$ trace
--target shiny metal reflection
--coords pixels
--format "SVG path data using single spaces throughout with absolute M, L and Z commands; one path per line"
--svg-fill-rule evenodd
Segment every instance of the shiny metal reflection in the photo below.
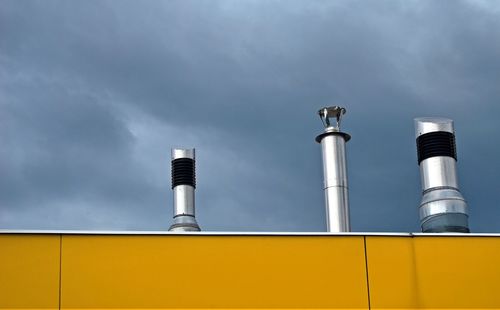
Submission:
M 420 164 L 421 181 L 423 194 L 419 209 L 420 221 L 423 232 L 468 232 L 468 207 L 466 202 L 459 190 L 456 163 L 455 158 L 447 156 L 434 156 L 422 160 Z M 434 132 L 448 132 L 454 134 L 454 128 L 452 120 L 445 118 L 425 117 L 425 118 L 415 118 L 415 127 L 416 139 L 422 135 Z
M 195 217 L 195 188 L 190 185 L 182 184 L 174 187 L 173 190 L 173 216 L 174 222 L 170 227 L 169 231 L 201 231 Z M 195 149 L 174 148 L 171 152 L 172 162 L 176 159 L 185 158 L 195 160 Z
M 350 232 L 348 185 L 345 143 L 350 139 L 349 135 L 340 131 L 340 124 L 342 116 L 346 113 L 346 109 L 338 106 L 321 108 L 318 112 L 325 128 L 323 133 L 316 137 L 316 141 L 320 143 L 322 147 L 323 168 L 324 178 L 324 187 L 326 214 L 327 231 L 332 232 Z M 335 124 L 331 121 L 335 118 Z

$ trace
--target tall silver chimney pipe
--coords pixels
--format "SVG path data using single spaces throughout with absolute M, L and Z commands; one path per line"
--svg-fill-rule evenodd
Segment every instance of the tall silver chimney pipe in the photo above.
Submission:
M 460 232 L 465 233 L 469 232 L 467 204 L 459 190 L 456 167 L 457 160 L 454 128 L 452 120 L 444 118 L 435 118 L 426 117 L 415 119 L 415 126 L 418 160 L 420 168 L 423 196 L 419 209 L 422 232 Z
M 318 112 L 325 128 L 323 133 L 316 137 L 316 141 L 321 144 L 322 148 L 323 167 L 324 177 L 324 185 L 327 225 L 327 231 L 332 232 L 350 232 L 350 227 L 347 173 L 345 143 L 351 139 L 349 134 L 340 131 L 340 124 L 342 116 L 346 113 L 346 109 L 342 107 L 335 106 L 321 108 Z M 334 125 L 329 121 L 335 117 L 335 123 Z
M 170 227 L 169 231 L 200 231 L 200 228 L 197 223 L 195 216 L 195 189 L 196 185 L 195 164 L 195 149 L 177 149 L 173 148 L 171 154 L 172 161 L 171 164 L 171 171 L 174 207 L 174 212 L 173 216 L 174 222 Z

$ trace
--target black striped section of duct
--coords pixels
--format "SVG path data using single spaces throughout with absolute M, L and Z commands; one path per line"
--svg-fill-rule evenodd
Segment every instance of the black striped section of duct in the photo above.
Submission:
M 424 160 L 431 157 L 442 156 L 447 156 L 452 157 L 457 160 L 455 137 L 453 133 L 441 131 L 437 131 L 424 134 L 420 136 L 416 139 L 417 146 L 418 160 L 418 165 Z
M 188 158 L 178 158 L 172 161 L 171 169 L 172 183 L 172 189 L 179 185 L 190 185 L 196 187 L 195 162 L 195 160 Z

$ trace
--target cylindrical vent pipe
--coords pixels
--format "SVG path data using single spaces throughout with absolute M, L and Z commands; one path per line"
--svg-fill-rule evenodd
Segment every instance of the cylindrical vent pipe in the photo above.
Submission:
M 423 195 L 419 210 L 422 232 L 460 232 L 465 233 L 469 232 L 467 204 L 459 190 L 456 167 L 457 157 L 453 121 L 449 119 L 424 117 L 415 119 L 415 126 L 418 160 L 420 168 Z
M 200 227 L 197 223 L 195 216 L 195 189 L 196 185 L 195 164 L 195 149 L 172 149 L 172 154 L 171 171 L 173 195 L 174 211 L 173 217 L 174 221 L 169 230 L 172 231 L 200 231 Z
M 349 134 L 340 131 L 340 123 L 342 115 L 346 112 L 345 108 L 336 106 L 332 107 L 326 107 L 319 110 L 318 113 L 325 127 L 324 132 L 316 137 L 316 141 L 321 144 L 322 148 L 323 167 L 324 177 L 324 187 L 327 231 L 332 232 L 350 232 L 350 227 L 347 173 L 345 143 L 351 139 Z M 331 124 L 330 119 L 336 118 L 336 124 Z

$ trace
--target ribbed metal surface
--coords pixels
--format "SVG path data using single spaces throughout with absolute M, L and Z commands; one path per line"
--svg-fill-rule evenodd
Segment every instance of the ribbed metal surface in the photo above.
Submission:
M 177 158 L 172 161 L 171 166 L 171 170 L 172 188 L 173 188 L 179 185 L 189 185 L 195 188 L 196 186 L 195 160 L 190 158 Z
M 421 175 L 422 191 L 423 195 L 419 210 L 422 232 L 456 232 L 465 233 L 469 232 L 467 204 L 459 190 L 456 163 L 457 157 L 453 121 L 445 118 L 416 118 L 415 127 L 418 161 Z
M 196 182 L 195 161 L 196 161 L 194 149 L 173 149 L 172 152 L 171 173 L 173 196 L 173 224 L 171 225 L 169 230 L 174 231 L 200 231 L 200 230 L 195 217 L 195 194 Z
M 417 144 L 418 162 L 419 164 L 424 160 L 428 158 L 440 156 L 446 156 L 454 158 L 456 161 L 457 157 L 456 150 L 455 138 L 454 134 L 447 132 L 431 132 L 419 136 L 416 140 Z

